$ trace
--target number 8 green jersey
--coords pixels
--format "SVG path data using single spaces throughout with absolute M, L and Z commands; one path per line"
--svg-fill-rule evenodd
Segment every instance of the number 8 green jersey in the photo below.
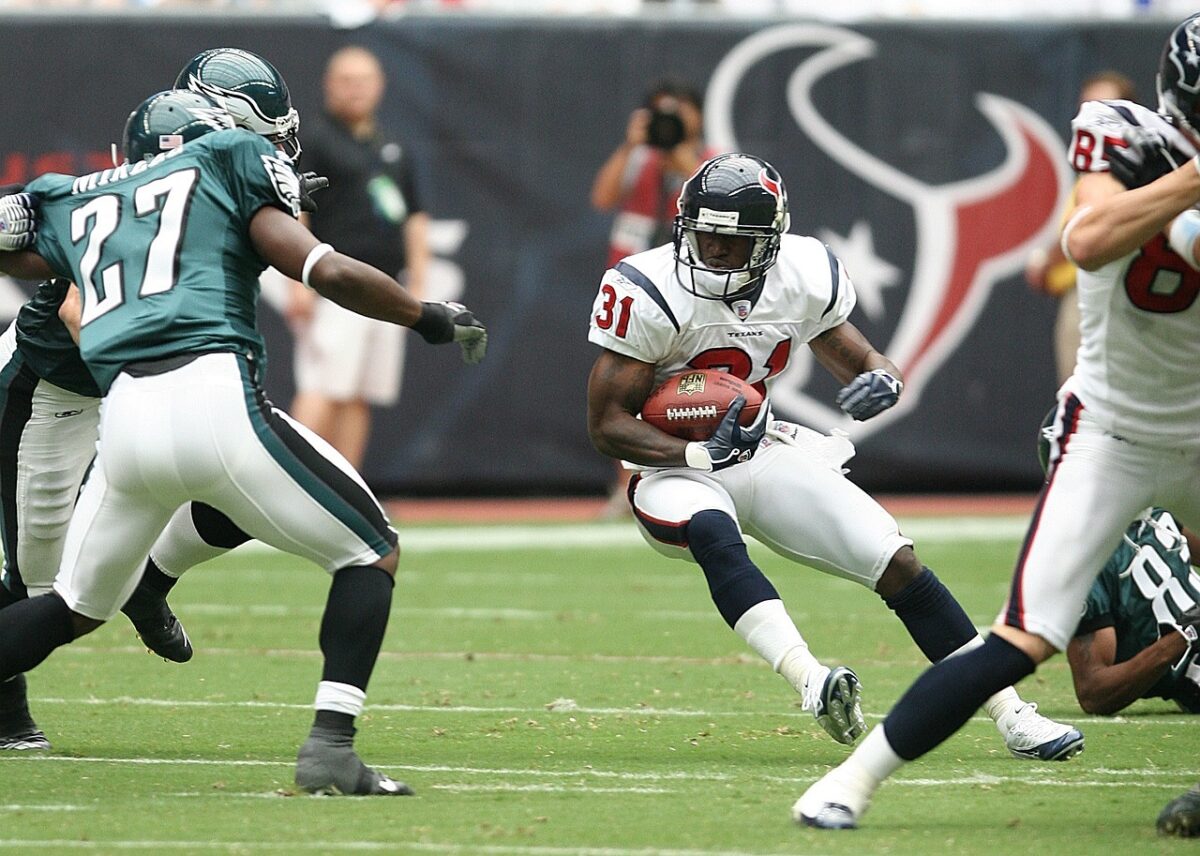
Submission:
M 243 129 L 214 132 L 149 160 L 79 177 L 50 174 L 39 177 L 25 188 L 41 198 L 37 251 L 58 274 L 77 283 L 83 302 L 80 352 L 104 392 L 124 365 L 190 353 L 233 350 L 262 360 L 264 344 L 255 324 L 259 275 L 267 266 L 254 249 L 248 235 L 250 219 L 263 207 L 271 204 L 295 216 L 299 209 L 299 185 L 292 165 L 263 138 Z

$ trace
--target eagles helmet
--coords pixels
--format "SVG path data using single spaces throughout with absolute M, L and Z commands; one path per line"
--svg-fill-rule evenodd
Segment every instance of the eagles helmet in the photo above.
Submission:
M 128 162 L 137 163 L 211 132 L 235 128 L 233 120 L 220 105 L 204 95 L 180 90 L 167 90 L 151 96 L 141 103 L 128 117 L 123 133 L 122 150 Z
M 695 295 L 707 299 L 751 298 L 760 290 L 767 270 L 775 263 L 783 234 L 788 230 L 789 220 L 786 190 L 779 174 L 769 163 L 757 157 L 740 153 L 718 155 L 707 161 L 685 182 L 678 200 L 678 214 L 674 222 L 674 251 L 677 262 L 690 269 L 690 276 L 684 286 Z M 709 267 L 704 263 L 697 236 L 701 232 L 749 237 L 753 240 L 747 264 L 733 270 Z
M 1159 101 L 1159 111 L 1175 119 L 1196 145 L 1200 143 L 1200 14 L 1195 14 L 1182 22 L 1173 30 L 1163 49 L 1156 84 Z
M 232 116 L 236 125 L 267 138 L 293 160 L 298 159 L 301 149 L 298 139 L 299 114 L 292 106 L 289 90 L 282 76 L 272 64 L 252 52 L 234 48 L 214 48 L 202 52 L 187 63 L 177 77 L 174 88 L 190 90 L 211 97 Z

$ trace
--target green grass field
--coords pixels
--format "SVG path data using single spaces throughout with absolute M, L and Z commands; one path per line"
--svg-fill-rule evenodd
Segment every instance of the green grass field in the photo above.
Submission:
M 316 567 L 276 553 L 240 552 L 194 570 L 181 581 L 172 600 L 198 648 L 194 661 L 181 667 L 145 654 L 123 617 L 56 654 L 29 677 L 33 712 L 55 746 L 53 751 L 0 757 L 0 851 L 31 853 L 397 853 L 634 856 L 649 854 L 1195 852 L 1193 842 L 1156 838 L 1152 823 L 1163 802 L 1198 779 L 1197 723 L 1166 703 L 1142 702 L 1117 719 L 1085 718 L 1075 703 L 1064 659 L 1058 657 L 1020 687 L 1046 714 L 1079 723 L 1088 738 L 1086 752 L 1066 764 L 1036 764 L 1010 758 L 989 719 L 977 717 L 953 739 L 885 784 L 858 832 L 824 833 L 793 826 L 789 808 L 805 787 L 846 755 L 799 707 L 799 698 L 725 626 L 712 606 L 699 569 L 653 555 L 627 525 L 402 529 L 403 555 L 390 626 L 356 742 L 366 761 L 411 784 L 418 796 L 407 798 L 313 798 L 292 792 L 293 756 L 311 721 L 310 706 L 320 667 L 315 638 L 328 580 Z M 754 554 L 772 578 L 819 659 L 852 665 L 863 679 L 868 725 L 878 720 L 923 667 L 920 656 L 893 615 L 867 590 L 787 563 L 756 547 Z M 989 624 L 1005 593 L 1020 522 L 1001 519 L 972 526 L 913 520 L 920 555 L 950 586 L 978 625 Z

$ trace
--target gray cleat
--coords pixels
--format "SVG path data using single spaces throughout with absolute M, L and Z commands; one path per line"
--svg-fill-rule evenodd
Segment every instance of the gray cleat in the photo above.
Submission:
M 314 726 L 298 754 L 295 778 L 296 785 L 302 790 L 319 795 L 372 795 L 401 796 L 414 794 L 410 787 L 368 767 L 363 763 L 353 748 L 353 735 Z

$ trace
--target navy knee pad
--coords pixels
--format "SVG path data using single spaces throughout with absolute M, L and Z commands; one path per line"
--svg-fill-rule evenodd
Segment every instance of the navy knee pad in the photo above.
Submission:
M 714 603 L 729 626 L 733 627 L 741 616 L 753 606 L 767 600 L 779 599 L 778 593 L 770 582 L 750 559 L 743 539 L 734 520 L 726 513 L 714 510 L 705 510 L 693 516 L 687 526 L 688 547 L 705 574 Z

